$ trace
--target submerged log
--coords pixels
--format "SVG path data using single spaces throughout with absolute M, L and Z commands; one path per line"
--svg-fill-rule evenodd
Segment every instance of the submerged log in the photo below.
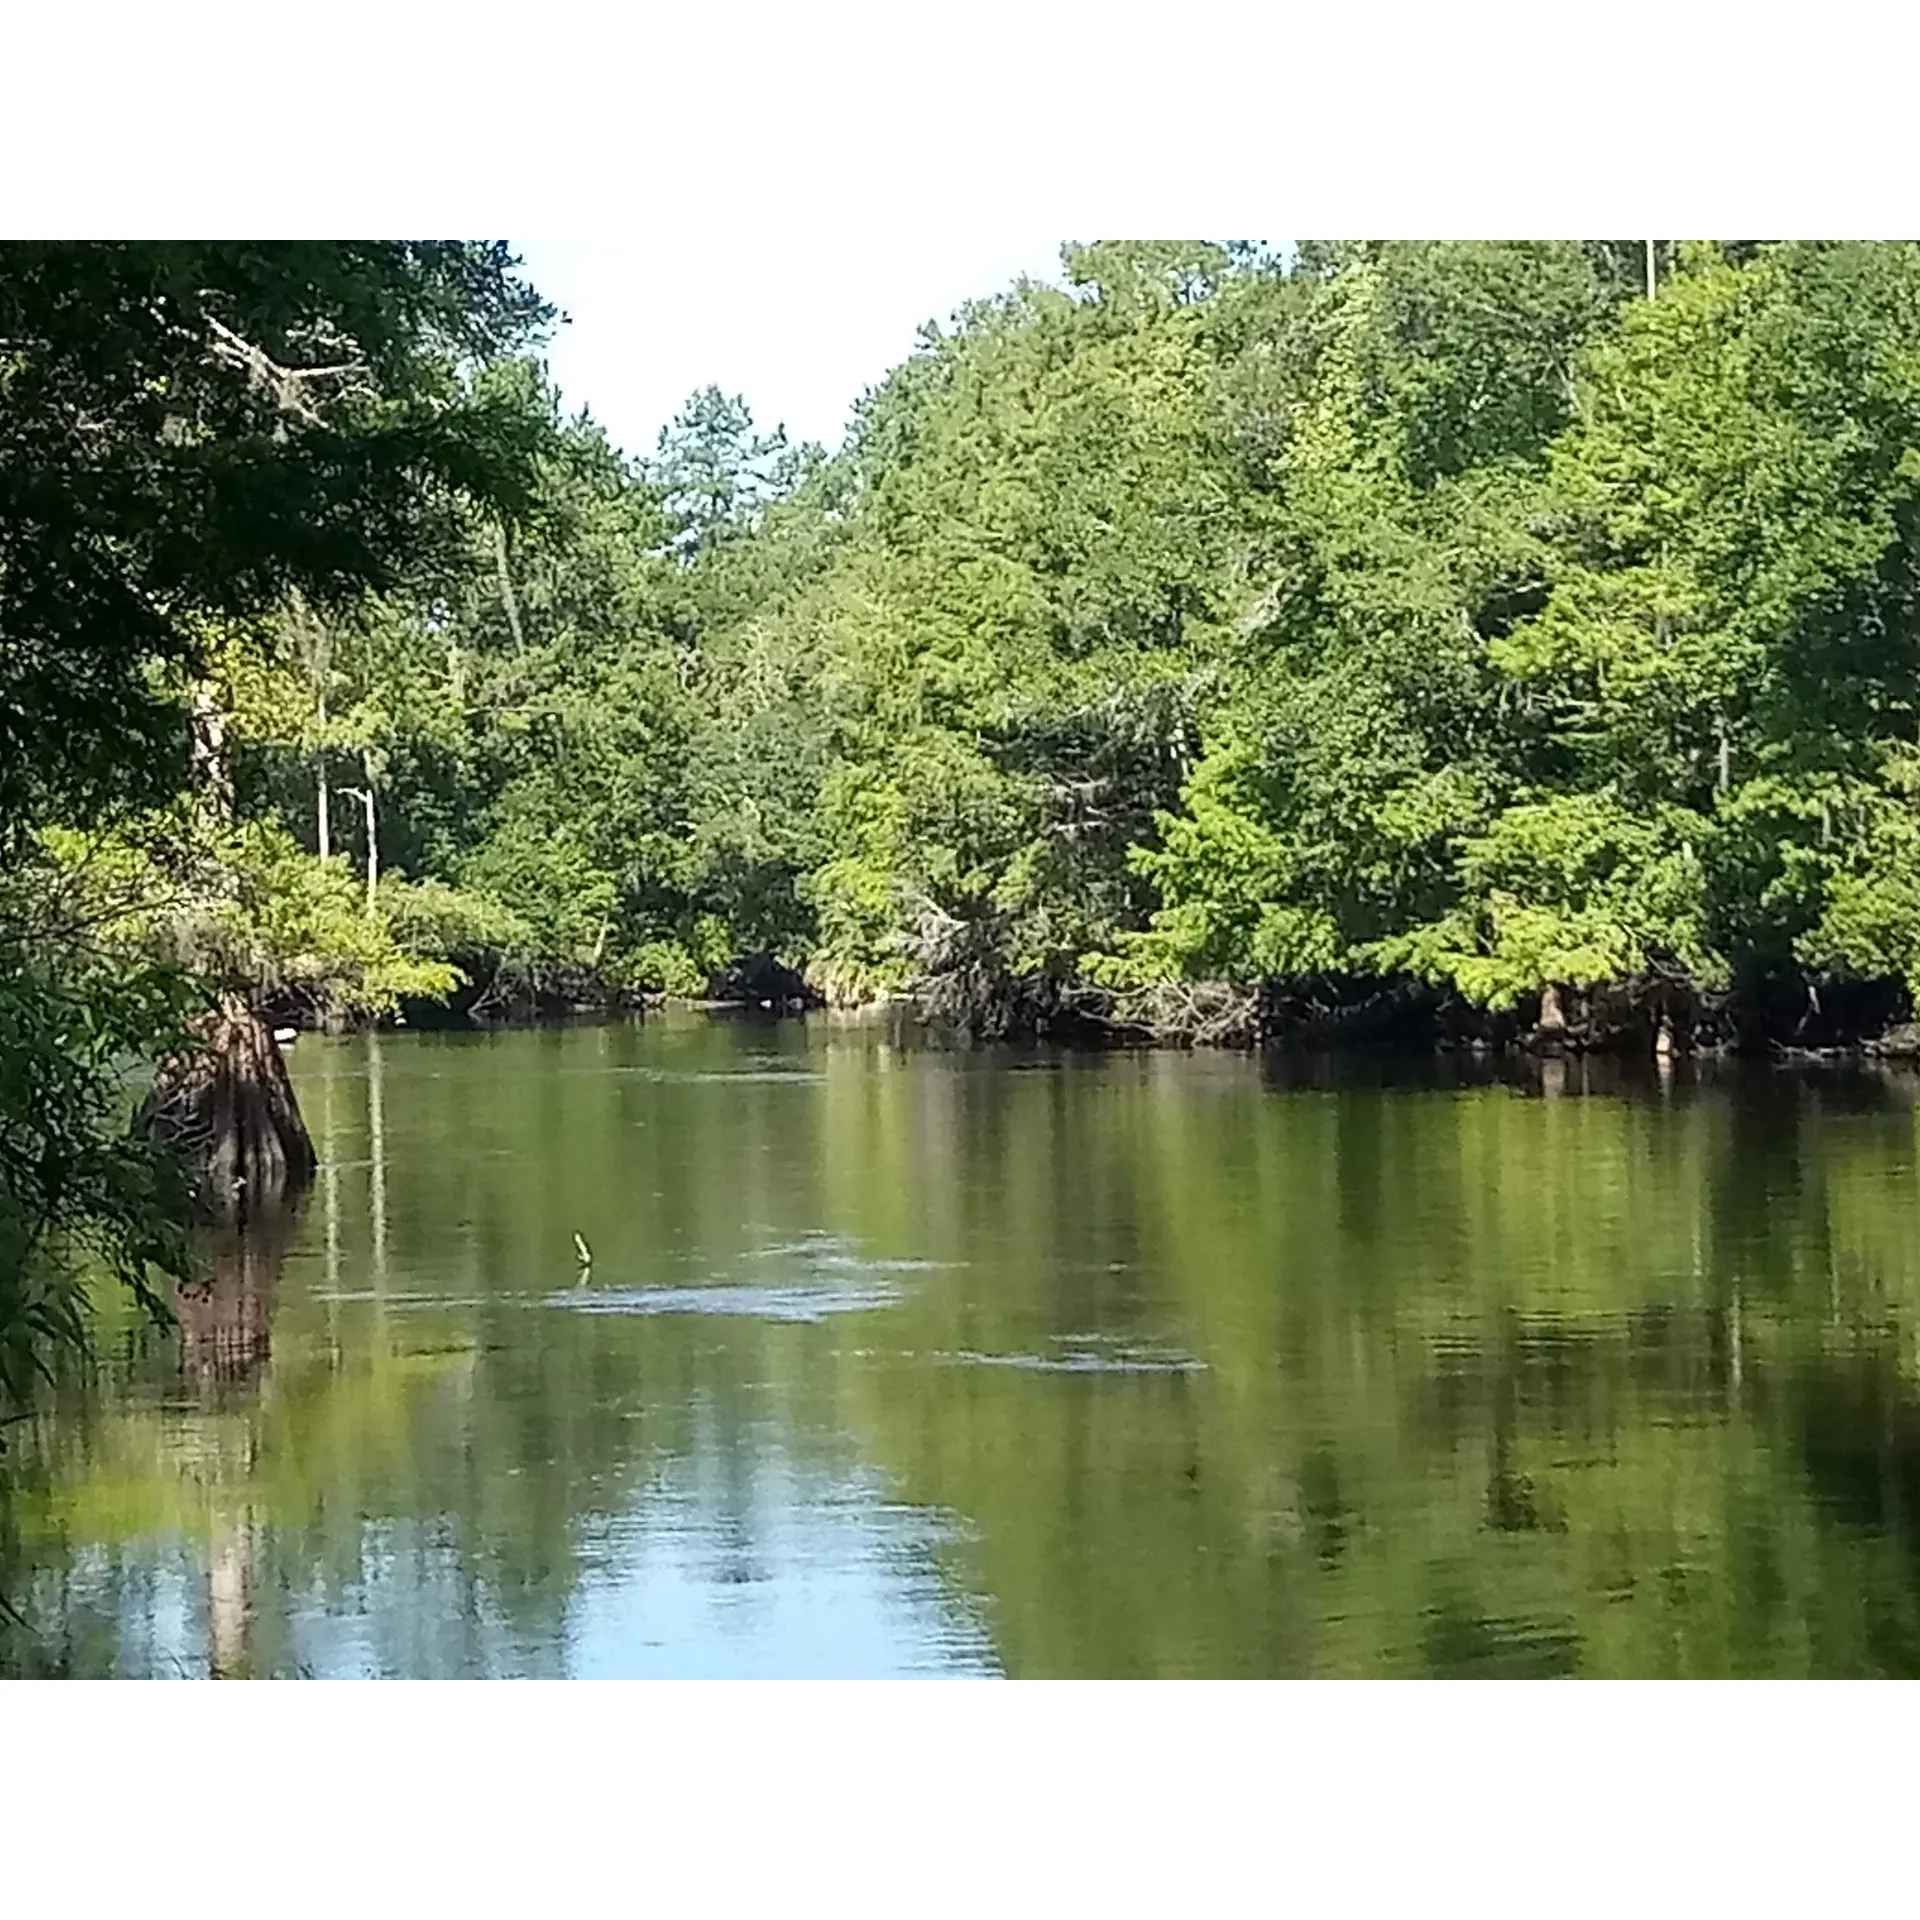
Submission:
M 196 1023 L 191 1047 L 163 1063 L 140 1117 L 148 1133 L 180 1157 L 206 1204 L 226 1215 L 247 1210 L 308 1186 L 318 1159 L 299 1111 L 281 1052 L 270 1029 L 240 995 L 229 994 Z
M 1868 1051 L 1878 1057 L 1908 1060 L 1920 1059 L 1920 1024 L 1902 1023 L 1890 1028 L 1868 1045 Z

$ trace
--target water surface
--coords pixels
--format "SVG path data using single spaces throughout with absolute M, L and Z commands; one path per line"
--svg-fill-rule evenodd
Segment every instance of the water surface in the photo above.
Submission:
M 178 1341 L 151 1336 L 109 1297 L 100 1381 L 10 1433 L 15 1491 L 0 1513 L 0 1586 L 28 1623 L 0 1629 L 0 1672 L 81 1674 L 1086 1676 L 1915 1674 L 1920 1667 L 1920 1200 L 1914 1079 L 1889 1072 L 1738 1070 L 1611 1078 L 1573 1066 L 1319 1065 L 1178 1054 L 1057 1055 L 930 1048 L 883 1027 L 670 1017 L 631 1027 L 300 1042 L 294 1079 L 326 1166 L 297 1220 L 215 1246 L 211 1287 L 184 1301 Z

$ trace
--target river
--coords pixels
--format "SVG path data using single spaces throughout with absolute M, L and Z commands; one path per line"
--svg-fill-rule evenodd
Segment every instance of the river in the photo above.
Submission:
M 944 1048 L 883 1024 L 680 1016 L 542 1033 L 303 1038 L 291 1066 L 325 1166 L 297 1219 L 214 1247 L 212 1284 L 183 1302 L 180 1337 L 155 1335 L 111 1292 L 101 1300 L 99 1379 L 11 1432 L 15 1484 L 0 1537 L 0 1587 L 26 1624 L 0 1627 L 0 1671 L 97 1675 L 709 1676 L 1910 1675 L 1920 1672 L 1920 1189 L 1914 1078 L 1894 1072 L 1717 1067 L 1619 1075 L 1570 1063 L 1313 1063 L 1177 1053 L 1064 1054 Z

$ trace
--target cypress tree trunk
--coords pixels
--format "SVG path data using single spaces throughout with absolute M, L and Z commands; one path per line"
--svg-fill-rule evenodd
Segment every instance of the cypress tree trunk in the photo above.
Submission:
M 141 1115 L 148 1132 L 181 1156 L 197 1182 L 204 1202 L 223 1214 L 248 1213 L 278 1197 L 303 1191 L 314 1174 L 318 1158 L 297 1106 L 282 1056 L 270 1030 L 240 995 L 230 992 L 198 1023 L 194 1047 L 163 1064 Z

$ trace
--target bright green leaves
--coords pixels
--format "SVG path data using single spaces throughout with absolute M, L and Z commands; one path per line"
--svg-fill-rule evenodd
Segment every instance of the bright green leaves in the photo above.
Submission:
M 941 913 L 987 912 L 1015 972 L 1064 974 L 1147 905 L 1126 853 L 1178 791 L 1192 701 L 1164 694 L 1216 649 L 1245 541 L 1209 384 L 1218 361 L 1215 295 L 1228 261 L 1219 250 L 1115 245 L 1076 254 L 1084 300 L 1030 287 L 964 314 L 953 336 L 937 335 L 866 404 L 856 454 L 862 489 L 844 544 L 811 598 L 823 637 L 821 681 L 840 757 L 885 782 L 902 814 L 883 847 L 842 806 L 861 781 L 830 778 L 820 814 L 827 855 L 807 890 L 821 913 L 817 968 L 895 979 L 931 901 Z
M 396 906 L 407 896 L 405 882 L 389 875 L 374 913 L 367 912 L 364 884 L 340 861 L 316 862 L 276 824 L 247 823 L 234 854 L 235 897 L 212 910 L 203 936 L 206 969 L 216 966 L 249 987 L 287 991 L 354 1016 L 375 1017 L 394 1014 L 404 998 L 441 999 L 459 983 L 459 972 L 443 960 L 410 953 L 396 936 Z
M 1313 971 L 1336 963 L 1339 943 L 1326 922 L 1285 903 L 1295 886 L 1298 865 L 1287 839 L 1264 822 L 1254 754 L 1243 746 L 1224 746 L 1205 755 L 1183 793 L 1181 810 L 1158 818 L 1159 846 L 1134 850 L 1130 864 L 1155 885 L 1163 904 L 1146 932 L 1120 931 L 1113 956 L 1088 956 L 1089 973 L 1108 984 L 1139 985 L 1172 978 L 1258 980 L 1283 955 L 1295 962 L 1287 971 Z
M 1214 295 L 1234 263 L 1229 249 L 1214 244 L 1194 241 L 1107 241 L 1063 247 L 1062 260 L 1068 281 L 1131 322 L 1142 310 L 1189 305 Z
M 1462 841 L 1459 858 L 1462 903 L 1444 916 L 1378 943 L 1375 958 L 1383 970 L 1402 969 L 1451 984 L 1477 1003 L 1506 1006 L 1550 983 L 1587 987 L 1626 980 L 1647 972 L 1684 970 L 1706 985 L 1714 969 L 1703 931 L 1703 869 L 1697 848 L 1698 822 L 1677 808 L 1649 817 L 1602 791 L 1527 801 L 1505 809 L 1485 832 Z
M 53 864 L 35 890 L 59 910 L 93 955 L 91 995 L 144 990 L 169 968 L 204 987 L 282 994 L 359 1017 L 391 1015 L 405 997 L 442 998 L 459 980 L 428 929 L 436 905 L 444 919 L 459 897 L 440 887 L 425 908 L 415 908 L 415 889 L 395 873 L 384 876 L 371 914 L 363 881 L 342 858 L 318 862 L 276 821 L 252 819 L 228 825 L 209 823 L 188 808 L 131 822 L 114 834 L 55 831 L 45 836 Z
M 1920 750 L 1905 742 L 1886 749 L 1874 783 L 1832 781 L 1801 797 L 1795 829 L 1781 834 L 1773 897 L 1792 891 L 1800 910 L 1789 923 L 1796 959 L 1813 968 L 1901 980 L 1920 1005 Z
M 1766 365 L 1767 321 L 1786 291 L 1784 270 L 1772 256 L 1742 271 L 1714 259 L 1672 281 L 1658 301 L 1628 309 L 1615 335 L 1589 350 L 1581 372 L 1582 417 L 1552 453 L 1552 505 L 1561 525 L 1551 598 L 1540 615 L 1493 648 L 1493 659 L 1557 715 L 1557 732 L 1593 778 L 1638 780 L 1648 794 L 1700 804 L 1726 779 L 1722 756 L 1746 745 L 1770 661 L 1812 595 L 1876 557 L 1877 539 L 1836 509 L 1851 440 L 1819 413 L 1797 416 L 1777 405 L 1778 371 Z
M 1800 963 L 1903 972 L 1900 891 L 1887 859 L 1903 816 L 1872 801 L 1873 736 L 1912 726 L 1914 593 L 1906 530 L 1913 516 L 1914 352 L 1920 344 L 1920 255 L 1905 247 L 1780 247 L 1736 268 L 1713 251 L 1693 249 L 1655 303 L 1636 303 L 1582 361 L 1579 418 L 1553 447 L 1551 493 L 1557 552 L 1546 606 L 1488 647 L 1539 731 L 1530 765 L 1567 786 L 1562 803 L 1604 795 L 1636 819 L 1611 837 L 1646 877 L 1631 901 L 1615 885 L 1550 896 L 1567 930 L 1546 940 L 1537 924 L 1493 938 L 1493 974 L 1471 973 L 1476 987 L 1518 980 L 1531 964 L 1577 966 L 1595 980 L 1638 972 L 1657 939 L 1703 984 L 1738 966 Z M 1695 895 L 1660 878 L 1676 835 L 1704 864 Z M 1470 893 L 1478 885 L 1471 853 L 1462 872 Z

